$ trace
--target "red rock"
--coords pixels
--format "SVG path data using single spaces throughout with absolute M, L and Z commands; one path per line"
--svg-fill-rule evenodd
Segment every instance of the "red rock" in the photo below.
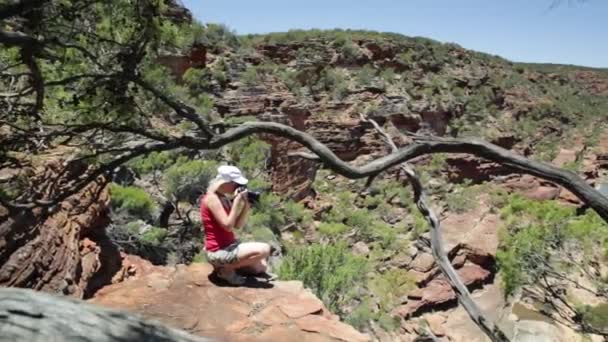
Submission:
M 416 289 L 412 291 L 408 294 L 409 301 L 404 305 L 397 307 L 393 313 L 406 319 L 425 309 L 444 304 L 450 301 L 456 300 L 456 296 L 449 284 L 442 275 L 441 275 L 427 283 L 425 287 Z M 485 282 L 491 275 L 489 271 L 475 264 L 467 264 L 456 271 L 462 282 L 467 286 L 478 284 Z
M 561 148 L 556 157 L 554 158 L 552 162 L 555 166 L 562 167 L 567 164 L 570 163 L 575 162 L 577 158 L 577 151 L 576 151 L 572 149 L 565 149 Z
M 279 300 L 275 305 L 279 307 L 281 311 L 291 318 L 297 318 L 305 316 L 309 314 L 314 314 L 322 312 L 324 308 L 323 303 L 319 300 L 315 298 L 306 298 L 284 297 Z
M 289 322 L 289 317 L 284 313 L 278 307 L 274 306 L 269 306 L 257 314 L 253 316 L 253 320 L 262 324 L 267 325 L 278 325 Z
M 3 216 L 0 221 L 0 259 L 5 260 L 0 267 L 0 286 L 28 287 L 49 292 L 60 293 L 79 298 L 92 294 L 95 290 L 109 282 L 113 274 L 120 269 L 120 256 L 118 251 L 105 235 L 103 229 L 109 222 L 108 212 L 109 195 L 100 177 L 98 184 L 94 182 L 59 204 L 56 210 L 46 217 L 36 210 L 26 216 L 15 217 Z M 53 155 L 40 157 L 42 166 L 36 170 L 20 170 L 29 174 L 31 187 L 42 193 L 48 193 L 40 189 L 49 189 L 49 183 L 58 178 L 56 184 L 58 192 L 67 180 L 74 179 L 86 171 L 86 164 L 73 165 L 64 172 L 64 163 Z M 103 267 L 99 258 L 101 254 L 105 254 L 107 258 Z
M 210 282 L 207 277 L 213 268 L 207 264 L 193 264 L 188 266 L 180 265 L 173 267 L 153 266 L 149 268 L 142 264 L 143 271 L 127 281 L 107 286 L 96 294 L 91 302 L 97 304 L 142 314 L 148 318 L 155 319 L 175 328 L 184 329 L 209 337 L 217 337 L 221 340 L 240 341 L 368 341 L 368 337 L 334 318 L 317 298 L 315 297 L 298 282 L 274 282 L 274 288 L 219 287 Z M 152 287 L 147 284 L 168 280 L 170 285 Z
M 523 195 L 528 198 L 536 200 L 551 200 L 556 199 L 559 195 L 560 189 L 556 187 L 543 186 L 539 186 L 538 188 L 525 192 Z
M 433 268 L 434 264 L 434 259 L 432 255 L 427 253 L 422 253 L 424 254 L 418 254 L 415 259 L 414 259 L 410 265 L 411 268 L 416 271 L 421 272 L 427 272 L 431 270 Z
M 329 320 L 319 316 L 308 316 L 300 318 L 296 322 L 297 326 L 302 330 L 305 331 L 321 333 L 325 333 L 334 338 L 345 341 L 369 341 L 368 337 L 358 332 L 353 328 L 341 322 Z
M 445 333 L 445 329 L 443 326 L 446 320 L 445 317 L 444 317 L 439 314 L 432 314 L 425 317 L 431 331 L 435 336 L 440 337 L 445 336 L 446 332 Z

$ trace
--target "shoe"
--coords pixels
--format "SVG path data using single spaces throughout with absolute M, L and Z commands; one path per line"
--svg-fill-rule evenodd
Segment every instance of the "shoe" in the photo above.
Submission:
M 255 277 L 266 279 L 268 281 L 272 281 L 278 279 L 278 275 L 268 272 L 264 272 L 262 273 L 256 274 Z
M 217 277 L 227 282 L 232 285 L 242 285 L 245 283 L 246 279 L 245 277 L 239 275 L 233 270 L 223 268 L 218 270 L 217 271 Z

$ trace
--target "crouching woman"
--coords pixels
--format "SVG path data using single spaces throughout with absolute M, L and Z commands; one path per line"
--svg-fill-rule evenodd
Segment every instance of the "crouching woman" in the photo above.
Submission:
M 205 237 L 205 248 L 208 261 L 212 264 L 218 277 L 233 285 L 241 285 L 245 282 L 245 278 L 236 272 L 268 277 L 267 268 L 267 259 L 271 252 L 271 247 L 268 243 L 256 242 L 240 242 L 235 235 L 235 231 L 245 226 L 251 207 L 246 190 L 239 191 L 248 181 L 236 166 L 219 166 L 217 176 L 210 184 L 206 193 L 201 200 L 201 215 Z

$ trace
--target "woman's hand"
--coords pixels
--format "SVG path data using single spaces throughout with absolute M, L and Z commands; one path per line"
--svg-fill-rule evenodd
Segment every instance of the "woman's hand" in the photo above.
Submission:
M 248 199 L 247 190 L 243 190 L 236 195 L 233 203 L 233 207 L 239 212 L 245 207 L 249 205 Z

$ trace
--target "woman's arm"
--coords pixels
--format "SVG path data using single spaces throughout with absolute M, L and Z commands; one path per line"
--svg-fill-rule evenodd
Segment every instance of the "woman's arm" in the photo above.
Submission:
M 213 193 L 206 197 L 206 204 L 214 217 L 221 226 L 225 229 L 229 231 L 235 227 L 240 214 L 243 210 L 246 200 L 240 194 L 236 196 L 232 207 L 228 215 L 225 210 L 218 196 Z
M 246 225 L 245 224 L 247 219 L 248 218 L 251 207 L 251 205 L 248 201 L 244 201 L 245 204 L 237 219 L 235 226 L 238 230 L 239 229 Z

